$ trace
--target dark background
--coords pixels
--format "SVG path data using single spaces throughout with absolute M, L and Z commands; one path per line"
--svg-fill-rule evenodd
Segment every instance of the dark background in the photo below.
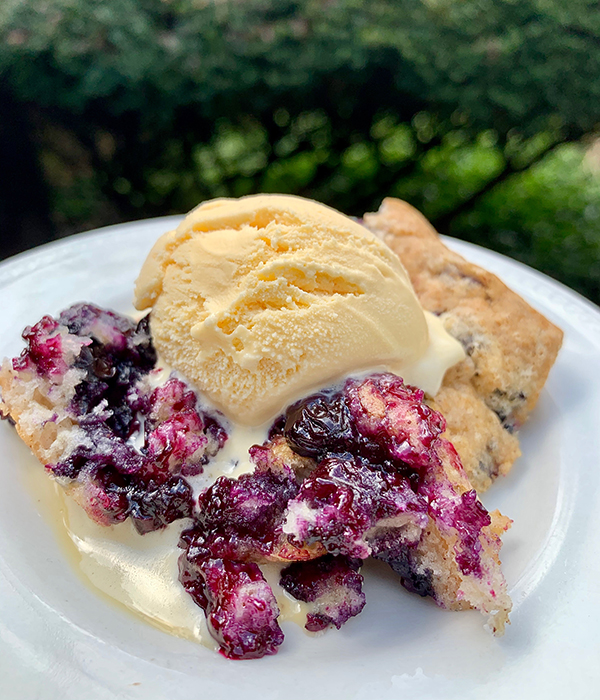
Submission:
M 423 210 L 441 232 L 489 247 L 522 260 L 600 302 L 600 146 L 595 145 L 600 121 L 600 13 L 597 2 L 548 0 L 236 0 L 2 0 L 0 7 L 0 249 L 2 258 L 55 238 L 106 224 L 186 211 L 207 198 L 261 192 L 288 192 L 313 197 L 355 216 L 377 208 L 384 195 L 401 196 Z

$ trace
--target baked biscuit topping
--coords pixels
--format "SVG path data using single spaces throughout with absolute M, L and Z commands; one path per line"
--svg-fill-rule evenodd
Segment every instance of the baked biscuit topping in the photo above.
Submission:
M 398 254 L 408 272 L 422 307 L 440 317 L 448 332 L 461 342 L 467 356 L 463 362 L 448 371 L 432 405 L 443 413 L 447 422 L 447 437 L 457 448 L 472 484 L 480 492 L 485 491 L 498 475 L 506 475 L 520 453 L 515 435 L 533 409 L 561 346 L 563 333 L 492 274 L 468 261 L 446 247 L 435 230 L 420 212 L 401 200 L 386 198 L 378 212 L 365 214 L 364 223 Z

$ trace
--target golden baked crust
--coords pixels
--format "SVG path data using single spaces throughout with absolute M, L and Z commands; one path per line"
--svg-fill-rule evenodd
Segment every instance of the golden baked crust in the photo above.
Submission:
M 44 377 L 39 376 L 34 370 L 15 371 L 10 360 L 5 359 L 0 367 L 0 416 L 11 419 L 20 437 L 27 445 L 42 464 L 56 463 L 73 449 L 73 445 L 85 439 L 73 416 L 69 414 L 67 408 L 75 393 L 75 388 L 82 378 L 84 372 L 72 367 L 55 383 Z
M 446 374 L 442 387 L 432 403 L 445 417 L 448 424 L 447 437 L 456 447 L 474 487 L 479 491 L 486 490 L 498 474 L 506 474 L 519 454 L 518 442 L 514 433 L 524 422 L 535 405 L 562 343 L 563 333 L 491 273 L 469 262 L 445 246 L 432 226 L 422 214 L 406 202 L 387 197 L 378 212 L 364 215 L 364 224 L 384 240 L 400 257 L 409 274 L 417 295 L 424 308 L 440 316 L 450 334 L 461 342 L 467 355 L 465 360 Z
M 499 475 L 506 475 L 521 453 L 517 436 L 504 428 L 496 413 L 489 408 L 479 395 L 470 380 L 469 363 L 463 362 L 447 371 L 442 386 L 434 399 L 429 401 L 430 405 L 444 415 L 447 421 L 446 437 L 453 443 L 462 460 L 471 482 L 478 492 L 484 492 Z

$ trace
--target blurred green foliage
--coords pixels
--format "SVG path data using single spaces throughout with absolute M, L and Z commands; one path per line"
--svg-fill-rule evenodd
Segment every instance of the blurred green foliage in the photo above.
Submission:
M 501 184 L 486 196 L 470 211 L 460 216 L 453 222 L 450 233 L 510 255 L 570 285 L 596 302 L 600 302 L 600 175 L 592 171 L 585 161 L 584 149 L 573 144 L 562 147 L 542 162 L 510 180 Z
M 207 198 L 279 191 L 311 196 L 356 216 L 376 208 L 386 194 L 403 197 L 423 210 L 440 230 L 508 253 L 558 278 L 599 302 L 600 298 L 600 188 L 586 152 L 600 121 L 600 12 L 589 0 L 310 0 L 4 0 L 0 6 L 0 84 L 23 109 L 23 124 L 37 149 L 49 190 L 53 222 L 61 233 L 117 221 L 185 211 Z

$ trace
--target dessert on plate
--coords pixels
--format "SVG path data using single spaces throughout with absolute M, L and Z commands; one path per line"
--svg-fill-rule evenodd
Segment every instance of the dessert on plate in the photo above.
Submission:
M 320 204 L 294 197 L 272 195 L 206 202 L 155 244 L 136 282 L 136 308 L 151 312 L 138 320 L 82 302 L 23 331 L 27 346 L 19 357 L 4 361 L 0 374 L 3 412 L 48 471 L 95 523 L 110 529 L 133 526 L 138 539 L 173 527 L 179 540 L 179 585 L 204 614 L 208 631 L 226 657 L 238 659 L 274 654 L 283 640 L 280 614 L 287 599 L 296 602 L 308 631 L 342 626 L 366 604 L 360 567 L 369 556 L 387 562 L 407 590 L 430 597 L 443 609 L 480 609 L 497 635 L 503 632 L 511 606 L 500 564 L 501 535 L 511 523 L 503 514 L 487 511 L 476 494 L 509 468 L 518 453 L 515 432 L 533 406 L 560 344 L 560 333 L 493 277 L 449 252 L 412 209 L 388 199 L 380 213 L 364 216 L 368 228 Z M 422 262 L 411 256 L 408 275 L 394 251 L 421 237 Z M 507 315 L 538 329 L 516 332 L 513 344 L 508 341 Z

